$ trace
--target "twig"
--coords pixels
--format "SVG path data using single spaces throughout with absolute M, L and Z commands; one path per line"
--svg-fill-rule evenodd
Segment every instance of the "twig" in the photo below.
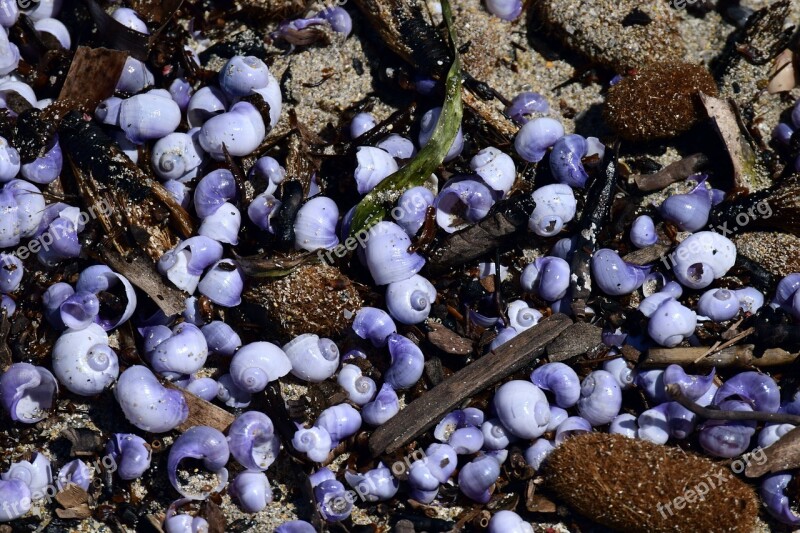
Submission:
M 705 353 L 692 362 L 695 364 L 705 357 L 714 353 L 716 353 L 734 344 L 740 340 L 748 336 L 754 332 L 755 328 L 751 327 L 743 331 L 724 343 L 721 343 L 718 341 Z
M 754 345 L 749 344 L 728 347 L 705 357 L 707 348 L 651 348 L 642 364 L 649 367 L 656 366 L 666 366 L 671 364 L 686 365 L 695 365 L 700 368 L 716 367 L 721 368 L 740 368 L 757 367 L 761 368 L 788 364 L 794 361 L 800 354 L 792 353 L 780 348 L 774 348 L 768 349 L 758 356 L 754 355 Z
M 418 398 L 392 418 L 373 432 L 369 441 L 369 449 L 372 455 L 376 457 L 384 453 L 391 453 L 414 439 L 434 425 L 447 413 L 469 397 L 495 384 L 507 376 L 531 363 L 544 353 L 545 347 L 572 323 L 566 315 L 556 313 L 517 336 L 494 351 L 473 362 Z
M 666 386 L 666 391 L 670 398 L 677 402 L 682 406 L 701 417 L 707 419 L 715 420 L 750 421 L 756 421 L 780 423 L 786 423 L 796 425 L 800 425 L 800 416 L 786 413 L 776 413 L 760 411 L 735 411 L 712 409 L 701 406 L 683 395 L 679 384 L 674 383 Z
M 696 173 L 708 163 L 708 157 L 701 153 L 697 153 L 670 164 L 659 171 L 652 174 L 634 176 L 633 180 L 639 190 L 643 192 L 650 192 L 660 190 L 671 184 L 682 180 Z

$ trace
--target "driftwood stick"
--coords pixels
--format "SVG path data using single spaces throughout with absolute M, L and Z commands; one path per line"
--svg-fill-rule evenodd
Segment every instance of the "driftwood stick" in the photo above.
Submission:
M 623 260 L 629 263 L 642 266 L 651 263 L 662 260 L 673 246 L 666 243 L 659 242 L 655 244 L 629 253 L 623 256 Z
M 708 163 L 708 159 L 703 153 L 697 153 L 670 164 L 659 171 L 652 174 L 634 176 L 633 180 L 640 191 L 649 192 L 660 190 L 671 184 L 686 178 L 696 173 L 704 166 Z
M 765 350 L 763 354 L 759 356 L 754 355 L 754 345 L 748 344 L 728 347 L 716 353 L 698 359 L 708 351 L 707 347 L 691 348 L 653 348 L 649 350 L 645 359 L 642 363 L 645 366 L 666 366 L 672 364 L 695 366 L 699 368 L 708 368 L 712 367 L 727 368 L 768 367 L 788 364 L 794 361 L 800 354 L 789 352 L 780 348 L 772 348 Z
M 473 362 L 418 398 L 392 418 L 373 432 L 369 441 L 369 448 L 372 455 L 376 457 L 384 453 L 391 453 L 414 439 L 434 425 L 447 413 L 469 397 L 484 389 L 493 385 L 507 376 L 531 363 L 544 353 L 545 347 L 573 322 L 564 314 L 554 314 L 501 346 L 496 350 Z
M 775 443 L 761 450 L 761 454 L 766 456 L 766 460 L 759 462 L 751 462 L 746 466 L 745 473 L 746 477 L 759 477 L 768 473 L 775 473 L 794 469 L 800 467 L 800 427 L 796 427 L 785 434 Z
M 737 411 L 714 409 L 703 407 L 683 395 L 679 384 L 673 383 L 666 386 L 666 391 L 670 398 L 692 412 L 703 418 L 713 420 L 730 420 L 734 421 L 751 420 L 764 422 L 785 423 L 796 425 L 800 425 L 800 415 L 794 415 L 786 413 L 778 413 L 759 411 Z

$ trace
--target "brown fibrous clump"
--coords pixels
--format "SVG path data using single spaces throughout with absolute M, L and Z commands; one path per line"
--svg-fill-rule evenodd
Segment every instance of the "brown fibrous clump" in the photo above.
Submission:
M 264 310 L 266 322 L 284 342 L 300 334 L 311 333 L 324 337 L 339 336 L 352 322 L 353 315 L 363 304 L 356 287 L 338 268 L 324 264 L 302 265 L 285 277 L 255 285 L 242 296 L 247 303 L 254 304 Z
M 735 476 L 730 468 L 698 455 L 675 448 L 614 434 L 590 433 L 571 438 L 554 450 L 542 467 L 547 483 L 563 501 L 582 514 L 603 525 L 625 532 L 726 531 L 752 532 L 755 525 L 759 507 L 754 490 Z M 697 497 L 698 492 L 706 492 L 701 500 Z
M 714 96 L 718 93 L 715 81 L 705 67 L 684 62 L 659 62 L 646 65 L 632 75 L 624 78 L 609 89 L 605 105 L 604 114 L 607 123 L 624 139 L 632 141 L 648 141 L 672 138 L 690 129 L 702 115 L 702 107 L 699 101 L 698 93 Z

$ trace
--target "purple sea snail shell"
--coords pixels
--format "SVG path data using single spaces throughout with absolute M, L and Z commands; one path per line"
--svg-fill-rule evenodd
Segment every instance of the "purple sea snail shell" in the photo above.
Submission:
M 560 424 L 556 430 L 554 441 L 557 446 L 561 444 L 568 438 L 583 433 L 588 433 L 592 431 L 592 425 L 582 417 L 574 416 L 569 417 Z
M 394 333 L 389 335 L 387 343 L 391 359 L 391 364 L 384 374 L 385 382 L 390 385 L 396 390 L 410 388 L 414 386 L 421 377 L 424 370 L 424 355 L 418 346 L 408 338 L 398 334 Z
M 525 292 L 532 292 L 548 302 L 553 302 L 565 297 L 569 286 L 570 265 L 566 260 L 552 256 L 536 258 L 533 263 L 526 266 L 520 277 L 520 284 Z
M 538 113 L 547 113 L 550 107 L 545 97 L 538 93 L 532 92 L 522 92 L 514 98 L 506 109 L 506 114 L 515 122 L 520 125 L 524 124 L 530 120 L 529 116 Z M 513 2 L 517 0 L 510 0 Z
M 330 249 L 336 247 L 339 241 L 336 231 L 339 214 L 338 207 L 332 199 L 322 196 L 317 196 L 308 201 L 299 209 L 294 223 L 295 241 L 295 248 L 314 252 L 319 249 Z
M 587 155 L 589 148 L 585 138 L 576 134 L 570 134 L 562 137 L 555 142 L 550 157 L 550 166 L 551 172 L 556 181 L 570 186 L 576 188 L 583 188 L 588 180 L 588 175 L 582 163 L 581 159 Z
M 167 388 L 163 386 L 149 369 L 140 365 L 134 365 L 125 370 L 120 376 L 114 391 L 115 396 L 129 422 L 140 429 L 153 433 L 161 433 L 169 431 L 186 421 L 189 411 L 186 401 L 181 391 Z
M 608 430 L 610 434 L 620 434 L 629 438 L 637 438 L 638 430 L 637 417 L 628 413 L 624 413 L 615 417 L 610 424 Z
M 531 374 L 530 378 L 534 385 L 553 393 L 557 406 L 564 408 L 569 408 L 575 405 L 578 401 L 581 395 L 581 386 L 579 378 L 573 369 L 565 364 L 560 362 L 551 362 L 543 365 L 535 369 Z
M 698 313 L 708 318 L 715 322 L 722 322 L 733 319 L 739 312 L 739 302 L 734 292 L 727 289 L 711 289 L 703 294 L 699 300 L 697 306 Z
M 223 307 L 235 307 L 241 303 L 241 295 L 244 288 L 244 275 L 237 263 L 229 259 L 222 259 L 214 264 L 200 281 L 197 287 L 200 293 L 206 296 L 214 303 Z
M 469 498 L 479 503 L 487 503 L 491 496 L 490 489 L 500 475 L 500 465 L 496 459 L 488 455 L 483 455 L 466 464 L 460 471 L 458 477 L 458 483 L 460 491 Z
M 346 489 L 342 483 L 334 479 L 328 479 L 320 483 L 313 488 L 314 498 L 321 516 L 328 522 L 338 522 L 344 520 L 350 515 L 353 505 L 352 499 L 348 498 Z
M 125 294 L 126 304 L 121 312 L 106 306 L 102 302 L 95 322 L 101 326 L 104 330 L 109 331 L 117 327 L 128 320 L 133 314 L 136 309 L 137 303 L 136 293 L 131 283 L 123 276 L 113 271 L 105 265 L 95 265 L 87 268 L 81 273 L 75 286 L 76 293 L 87 292 L 97 295 L 102 292 L 109 292 L 116 293 L 120 291 Z
M 316 426 L 309 428 L 305 428 L 301 425 L 297 424 L 298 428 L 293 437 L 292 441 L 292 445 L 298 452 L 305 453 L 310 460 L 317 462 L 323 462 L 328 456 L 332 448 L 332 442 L 331 437 L 325 428 Z
M 305 521 L 301 520 L 296 520 L 292 521 L 286 522 L 276 528 L 274 533 L 315 533 L 318 531 L 311 524 Z
M 481 432 L 483 433 L 484 441 L 484 448 L 488 450 L 505 449 L 514 438 L 511 434 L 496 417 L 485 421 L 481 426 Z
M 56 135 L 52 141 L 52 146 L 47 150 L 43 156 L 39 157 L 33 161 L 21 165 L 21 174 L 28 181 L 39 184 L 48 184 L 55 180 L 61 173 L 63 162 L 63 153 Z
M 249 95 L 254 89 L 263 89 L 270 81 L 270 72 L 266 64 L 255 56 L 245 56 L 237 55 L 229 59 L 219 72 L 219 86 L 231 100 Z
M 661 204 L 659 211 L 663 218 L 676 224 L 680 230 L 694 232 L 706 226 L 712 205 L 711 193 L 705 186 L 705 178 L 702 178 L 694 189 L 686 194 L 678 194 L 670 196 Z
M 382 221 L 373 226 L 370 231 L 370 237 L 366 244 L 365 253 L 367 266 L 376 284 L 383 285 L 407 279 L 418 273 L 425 264 L 425 259 L 417 253 L 408 251 L 412 241 L 401 227 L 391 222 Z
M 182 498 L 172 503 L 167 510 L 163 526 L 165 533 L 208 533 L 209 529 L 209 523 L 203 518 L 198 516 L 194 517 L 188 514 L 177 514 L 177 508 L 193 500 L 186 498 Z
M 373 399 L 377 392 L 377 387 L 375 383 L 371 378 L 362 375 L 361 369 L 355 365 L 349 364 L 344 364 L 339 372 L 337 379 L 337 383 L 348 393 L 349 400 L 357 405 L 361 406 L 367 403 Z
M 154 370 L 168 378 L 183 375 L 192 374 L 202 368 L 208 356 L 208 348 L 204 335 L 198 327 L 192 324 L 184 322 L 174 327 L 169 338 L 161 338 L 159 342 L 150 343 L 145 354 L 146 358 Z
M 243 471 L 238 474 L 231 483 L 228 489 L 229 493 L 237 500 L 243 511 L 250 513 L 257 513 L 264 509 L 273 499 L 272 491 L 267 476 L 263 472 L 257 471 Z
M 669 297 L 660 304 L 650 318 L 648 325 L 648 333 L 653 340 L 662 346 L 669 347 L 675 346 L 694 333 L 697 321 L 696 313 L 683 306 L 674 297 Z
M 64 464 L 58 473 L 57 478 L 58 488 L 61 490 L 71 483 L 80 487 L 84 490 L 88 490 L 91 483 L 92 473 L 91 469 L 87 467 L 85 463 L 79 459 L 75 459 Z
M 216 160 L 220 161 L 224 159 L 223 144 L 231 156 L 240 157 L 247 156 L 259 146 L 266 136 L 266 128 L 263 120 L 258 110 L 251 104 L 247 102 L 238 102 L 232 106 L 228 112 L 213 116 L 205 121 L 201 127 L 199 138 L 200 146 Z
M 697 289 L 705 288 L 715 279 L 722 277 L 734 265 L 736 258 L 736 248 L 732 241 L 718 233 L 707 231 L 701 231 L 691 235 L 683 241 L 669 257 L 673 264 L 673 271 L 678 281 L 686 287 Z
M 30 461 L 24 460 L 12 463 L 7 471 L 0 474 L 0 478 L 6 482 L 15 480 L 23 482 L 29 490 L 31 495 L 31 499 L 35 501 L 47 497 L 47 488 L 52 482 L 52 472 L 50 460 L 39 452 L 34 452 Z
M 13 363 L 0 377 L 0 399 L 2 403 L 12 420 L 27 423 L 35 423 L 45 418 L 48 412 L 53 406 L 58 390 L 57 380 L 47 368 L 35 366 L 27 363 Z
M 274 433 L 274 427 L 269 417 L 263 413 L 256 411 L 248 411 L 238 416 L 228 430 L 228 442 L 230 451 L 234 458 L 245 468 L 251 470 L 266 470 L 275 460 L 280 450 L 280 441 Z
M 353 435 L 360 429 L 362 420 L 359 412 L 348 404 L 342 403 L 330 407 L 321 412 L 314 426 L 322 428 L 326 430 L 330 436 L 331 440 L 331 447 L 336 447 L 338 443 Z
M 181 111 L 177 104 L 172 100 L 167 91 L 157 90 L 152 90 L 145 93 L 136 95 L 122 101 L 119 110 L 119 124 L 129 140 L 137 144 L 142 144 L 148 140 L 161 138 L 175 131 L 181 120 Z
M 284 351 L 274 344 L 262 340 L 245 345 L 239 349 L 233 357 L 230 364 L 230 373 L 236 386 L 250 393 L 256 393 L 264 390 L 268 384 L 288 374 L 292 369 L 292 364 Z
M 118 360 L 114 351 L 108 346 L 109 338 L 104 329 L 95 324 L 90 324 L 86 328 L 78 330 L 69 329 L 60 336 L 53 347 L 52 356 L 52 367 L 54 375 L 63 386 L 74 393 L 83 396 L 92 396 L 100 393 L 114 382 L 119 374 Z
M 664 386 L 676 384 L 680 387 L 682 394 L 693 401 L 696 401 L 704 395 L 712 386 L 715 374 L 714 367 L 707 376 L 697 375 L 688 375 L 680 365 L 672 364 L 665 369 L 663 375 L 663 382 Z
M 262 193 L 254 198 L 248 207 L 247 215 L 253 223 L 261 229 L 271 234 L 274 234 L 274 228 L 272 225 L 272 219 L 277 214 L 282 203 L 270 194 Z
M 781 522 L 791 526 L 796 526 L 800 525 L 800 516 L 792 510 L 789 498 L 785 492 L 794 475 L 786 473 L 777 473 L 768 475 L 762 479 L 759 493 L 768 513 Z
M 227 99 L 222 91 L 215 87 L 207 86 L 200 89 L 192 95 L 187 105 L 186 114 L 188 123 L 191 128 L 202 126 L 207 120 L 214 116 L 224 113 L 228 104 Z
M 418 186 L 407 190 L 401 195 L 398 201 L 397 206 L 392 212 L 392 216 L 397 224 L 404 229 L 409 236 L 415 235 L 423 225 L 425 221 L 428 207 L 434 204 L 434 194 L 428 189 L 422 186 Z
M 626 389 L 633 386 L 633 371 L 629 367 L 626 360 L 622 357 L 608 360 L 603 363 L 602 369 L 612 374 L 616 380 L 621 389 Z
M 366 146 L 357 148 L 356 155 L 358 164 L 355 171 L 354 176 L 359 194 L 363 195 L 369 192 L 382 181 L 387 177 L 398 170 L 398 165 L 392 156 L 387 152 L 379 148 Z
M 113 435 L 111 439 L 106 446 L 106 453 L 110 456 L 117 466 L 117 471 L 121 479 L 126 480 L 131 480 L 139 478 L 149 469 L 151 462 L 151 454 L 152 450 L 147 442 L 139 436 L 132 434 L 124 434 L 118 433 Z
M 356 139 L 377 125 L 375 118 L 372 114 L 366 112 L 362 112 L 355 115 L 351 121 L 349 130 L 351 139 Z
M 497 416 L 501 423 L 514 435 L 521 438 L 532 439 L 540 436 L 546 431 L 550 418 L 549 405 L 545 396 L 541 389 L 530 382 L 519 380 L 514 380 L 506 383 L 497 389 L 493 402 Z
M 495 513 L 490 520 L 488 526 L 488 533 L 533 533 L 533 528 L 530 523 L 526 522 L 515 512 L 507 510 L 502 510 Z M 517 3 L 521 4 L 520 0 L 511 0 Z
M 513 185 L 516 178 L 516 169 L 513 159 L 507 154 L 494 147 L 487 147 L 478 152 L 470 161 L 470 169 L 475 173 L 493 190 L 506 195 L 510 190 Z
M 595 370 L 584 379 L 581 385 L 580 398 L 577 403 L 578 414 L 595 426 L 606 424 L 612 421 L 619 413 L 622 402 L 621 390 L 614 376 L 605 370 Z
M 399 399 L 395 391 L 388 383 L 384 383 L 374 399 L 362 407 L 362 418 L 365 423 L 376 427 L 381 425 L 398 413 L 400 409 Z
M 391 283 L 387 286 L 386 295 L 386 307 L 393 318 L 402 324 L 416 324 L 428 318 L 431 308 L 437 296 L 437 292 L 434 286 L 424 277 L 416 274 L 405 280 Z
M 199 129 L 194 129 L 187 133 L 173 132 L 155 142 L 151 154 L 151 165 L 156 175 L 163 180 L 176 180 L 183 182 L 193 179 L 198 175 L 200 167 L 203 162 L 203 152 L 198 142 Z
M 362 474 L 356 473 L 352 473 L 348 470 L 345 471 L 345 480 L 356 492 L 360 496 L 366 501 L 373 502 L 390 500 L 397 492 L 399 488 L 399 482 L 392 474 L 391 470 L 381 462 L 377 467 Z
M 146 24 L 138 15 L 134 10 L 122 7 L 117 7 L 111 15 L 112 18 L 126 27 L 140 33 L 149 34 L 149 32 Z
M 499 18 L 508 21 L 512 21 L 519 17 L 522 11 L 523 4 L 522 0 L 486 0 L 486 7 L 488 11 Z M 505 530 L 509 533 L 511 533 L 511 530 Z
M 450 436 L 447 442 L 459 455 L 468 455 L 478 452 L 484 445 L 484 439 L 483 434 L 480 428 L 472 426 L 457 428 Z
M 718 406 L 724 401 L 734 396 L 745 399 L 755 411 L 772 412 L 778 412 L 780 405 L 780 390 L 776 382 L 770 376 L 753 371 L 745 371 L 731 377 L 720 386 L 714 397 L 713 403 Z
M 194 426 L 179 436 L 171 446 L 167 461 L 167 471 L 170 482 L 175 490 L 185 497 L 197 500 L 205 499 L 211 492 L 219 492 L 227 484 L 228 472 L 224 465 L 228 462 L 230 454 L 227 441 L 224 435 L 216 429 L 206 426 Z M 216 474 L 220 482 L 217 486 L 206 492 L 194 494 L 182 488 L 178 483 L 177 472 L 180 462 L 187 458 L 198 459 L 203 461 L 204 468 Z
M 756 421 L 736 421 L 706 420 L 699 432 L 699 442 L 704 450 L 709 454 L 716 457 L 732 458 L 740 455 L 746 451 L 749 447 L 752 435 L 755 433 Z M 752 407 L 746 402 L 735 400 L 727 400 L 719 403 L 719 408 L 724 410 L 745 411 L 753 411 Z
M 514 146 L 517 153 L 523 160 L 533 163 L 539 162 L 545 155 L 548 149 L 554 145 L 558 139 L 564 136 L 564 129 L 561 123 L 555 119 L 543 117 L 534 119 L 524 124 L 515 137 Z
M 361 338 L 369 341 L 376 347 L 380 347 L 385 346 L 391 333 L 396 333 L 397 329 L 395 324 L 391 317 L 384 311 L 377 308 L 365 306 L 358 310 L 352 325 L 353 331 Z
M 528 224 L 528 228 L 539 236 L 548 237 L 556 235 L 563 229 L 564 225 L 575 217 L 577 207 L 577 203 L 572 190 L 568 185 L 560 184 L 550 184 L 536 190 L 531 194 L 536 206 L 530 216 Z
M 325 338 L 320 339 L 316 334 L 302 334 L 283 346 L 283 350 L 290 361 L 292 368 L 291 373 L 300 379 L 312 382 L 320 382 L 326 380 L 336 372 L 340 361 L 338 348 L 332 340 Z
M 448 233 L 452 233 L 479 221 L 485 217 L 494 203 L 494 199 L 491 190 L 479 180 L 466 176 L 464 177 L 450 179 L 439 193 L 434 202 L 437 224 Z
M 32 495 L 30 490 L 24 482 L 16 479 L 6 481 L 4 480 L 0 481 L 0 501 L 5 502 L 14 502 L 6 506 L 0 506 L 0 522 L 6 522 L 14 520 L 26 514 L 31 508 L 32 504 L 31 499 Z
M 650 267 L 643 267 L 625 262 L 616 251 L 604 248 L 597 251 L 593 254 L 591 261 L 591 270 L 593 279 L 604 293 L 615 296 L 629 294 L 643 285 L 646 275 L 650 272 Z
M 654 244 L 658 241 L 658 237 L 653 219 L 647 215 L 641 215 L 636 218 L 631 226 L 630 235 L 631 242 L 638 248 L 643 248 Z
M 199 235 L 185 240 L 180 243 L 173 249 L 165 253 L 159 260 L 157 266 L 160 273 L 168 278 L 176 287 L 191 294 L 196 288 L 205 269 L 221 259 L 223 252 L 222 245 L 213 239 Z

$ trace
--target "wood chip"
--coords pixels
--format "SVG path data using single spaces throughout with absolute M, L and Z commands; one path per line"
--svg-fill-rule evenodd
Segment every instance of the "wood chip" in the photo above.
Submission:
M 92 113 L 99 103 L 113 94 L 128 55 L 126 52 L 104 48 L 91 48 L 81 45 L 76 51 L 65 81 L 56 103 L 59 113 L 63 115 L 67 110 L 80 109 Z
M 469 355 L 473 353 L 473 344 L 471 340 L 460 336 L 442 324 L 430 320 L 427 324 L 430 330 L 427 335 L 428 341 L 435 346 L 446 353 L 454 355 Z
M 659 260 L 666 255 L 672 246 L 669 244 L 659 242 L 655 244 L 629 253 L 623 256 L 623 260 L 629 263 L 637 265 L 645 265 Z
M 638 189 L 644 192 L 650 192 L 660 190 L 673 183 L 683 180 L 696 173 L 708 163 L 708 157 L 701 153 L 697 153 L 684 158 L 668 165 L 659 171 L 652 174 L 642 175 L 636 175 L 632 178 Z
M 373 432 L 370 438 L 369 447 L 371 454 L 376 457 L 384 453 L 391 453 L 408 443 L 440 421 L 441 417 L 461 403 L 467 398 L 493 385 L 514 372 L 530 364 L 543 354 L 547 344 L 551 342 L 573 322 L 564 314 L 554 314 L 501 346 L 494 351 L 469 364 L 417 399 Z
M 547 354 L 551 362 L 561 362 L 583 354 L 593 349 L 602 344 L 602 328 L 585 322 L 578 322 L 571 325 L 564 331 L 551 343 L 547 347 Z
M 91 511 L 88 505 L 89 497 L 88 493 L 76 484 L 69 483 L 65 488 L 56 494 L 55 499 L 64 509 L 56 509 L 56 513 L 59 518 L 66 519 L 83 519 L 91 516 Z

